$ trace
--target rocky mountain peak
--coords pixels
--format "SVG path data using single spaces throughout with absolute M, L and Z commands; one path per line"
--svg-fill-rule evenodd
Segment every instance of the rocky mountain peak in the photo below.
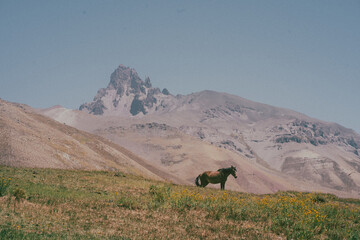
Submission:
M 107 88 L 99 89 L 97 94 L 92 102 L 81 105 L 79 109 L 95 115 L 103 115 L 105 112 L 109 115 L 126 115 L 130 114 L 134 116 L 140 113 L 146 114 L 154 108 L 155 110 L 159 109 L 157 105 L 162 103 L 157 100 L 164 97 L 171 97 L 170 93 L 166 90 L 162 92 L 159 88 L 153 88 L 149 77 L 146 77 L 144 82 L 139 76 L 137 72 L 132 68 L 121 65 L 110 75 L 110 81 Z
M 108 85 L 107 89 L 112 90 L 116 90 L 118 95 L 123 96 L 126 91 L 130 91 L 137 94 L 141 92 L 145 94 L 145 87 L 151 87 L 150 79 L 148 77 L 144 83 L 138 75 L 138 74 L 134 69 L 127 67 L 123 65 L 120 65 L 111 75 L 110 79 L 110 83 Z
M 119 83 L 120 84 L 126 82 L 130 82 L 132 77 L 134 77 L 134 76 L 138 78 L 138 76 L 137 72 L 133 69 L 130 68 L 123 65 L 121 65 L 111 74 L 109 86 L 107 87 L 112 87 L 116 89 Z

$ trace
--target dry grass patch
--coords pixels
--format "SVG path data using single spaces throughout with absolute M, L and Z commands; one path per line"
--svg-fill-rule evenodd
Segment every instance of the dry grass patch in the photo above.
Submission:
M 360 226 L 360 200 L 340 199 L 332 195 L 290 192 L 282 192 L 271 195 L 258 195 L 174 185 L 169 183 L 159 182 L 128 174 L 102 171 L 85 171 L 38 169 L 23 169 L 0 167 L 0 177 L 11 178 L 11 183 L 5 196 L 0 198 L 0 239 L 138 239 L 305 239 L 358 239 Z M 16 202 L 14 195 L 15 189 L 23 189 L 26 194 L 26 198 Z

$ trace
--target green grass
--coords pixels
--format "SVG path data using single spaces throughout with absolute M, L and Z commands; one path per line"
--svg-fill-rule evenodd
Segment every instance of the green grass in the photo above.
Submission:
M 0 201 L 0 239 L 165 239 L 330 239 L 360 239 L 360 199 L 342 199 L 330 194 L 291 192 L 279 192 L 275 194 L 259 195 L 177 185 L 146 179 L 142 177 L 115 172 L 58 170 L 48 169 L 29 169 L 0 167 L 0 179 L 6 179 L 7 184 Z

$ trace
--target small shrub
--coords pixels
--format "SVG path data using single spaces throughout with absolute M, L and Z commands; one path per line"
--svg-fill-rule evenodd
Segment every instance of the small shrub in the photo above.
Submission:
M 5 196 L 6 193 L 9 186 L 10 186 L 11 178 L 6 179 L 5 177 L 2 177 L 0 181 L 0 197 Z
M 313 198 L 313 201 L 316 203 L 325 203 L 326 201 L 325 197 L 318 194 Z
M 26 194 L 24 190 L 20 188 L 18 188 L 13 192 L 13 196 L 14 196 L 16 201 L 19 202 L 24 199 L 26 199 Z

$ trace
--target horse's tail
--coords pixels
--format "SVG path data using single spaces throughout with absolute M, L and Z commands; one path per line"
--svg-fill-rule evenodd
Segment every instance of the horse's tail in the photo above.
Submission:
M 200 174 L 195 180 L 195 182 L 196 186 L 200 186 L 199 182 Z

